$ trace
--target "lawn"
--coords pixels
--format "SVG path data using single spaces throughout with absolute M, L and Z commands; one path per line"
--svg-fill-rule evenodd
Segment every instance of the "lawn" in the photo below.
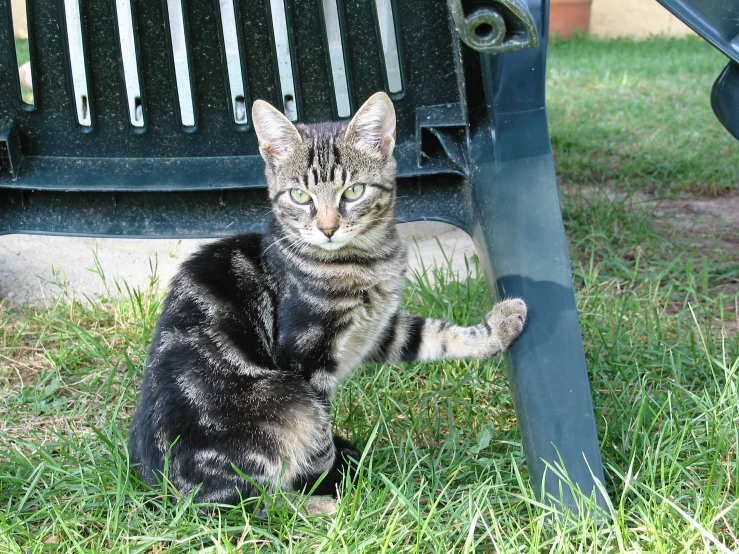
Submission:
M 557 157 L 557 169 L 560 182 L 568 183 L 617 186 L 625 189 L 655 191 L 663 194 L 690 192 L 718 195 L 739 185 L 739 156 L 735 141 L 716 120 L 710 108 L 710 93 L 713 83 L 728 59 L 695 36 L 686 39 L 654 40 L 644 43 L 622 40 L 600 42 L 585 38 L 554 43 L 549 60 L 548 98 L 553 144 Z
M 163 296 L 154 270 L 150 289 L 130 290 L 122 283 L 108 283 L 110 295 L 78 303 L 63 295 L 42 307 L 0 311 L 0 552 L 503 552 L 739 552 L 739 374 L 739 266 L 736 244 L 705 236 L 698 242 L 689 230 L 655 214 L 656 199 L 701 193 L 729 197 L 739 192 L 739 145 L 717 124 L 708 104 L 709 87 L 723 60 L 701 41 L 655 39 L 640 44 L 579 39 L 552 45 L 549 90 L 551 123 L 578 302 L 610 503 L 610 522 L 568 514 L 556 519 L 531 489 L 502 360 L 367 367 L 356 374 L 338 394 L 335 427 L 366 448 L 363 469 L 352 489 L 346 489 L 337 515 L 305 515 L 284 501 L 251 517 L 239 510 L 204 516 L 187 499 L 175 504 L 176 492 L 164 489 L 152 496 L 140 489 L 128 466 L 125 439 L 151 334 Z M 410 278 L 404 302 L 413 313 L 452 318 L 459 323 L 478 322 L 491 303 L 481 276 L 460 283 L 447 268 L 437 267 L 434 284 L 424 276 Z

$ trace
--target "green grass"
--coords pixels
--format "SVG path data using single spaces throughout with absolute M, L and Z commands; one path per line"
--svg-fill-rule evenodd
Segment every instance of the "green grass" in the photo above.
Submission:
M 737 528 L 739 513 L 739 349 L 737 312 L 739 271 L 736 252 L 693 247 L 691 238 L 665 224 L 655 226 L 649 203 L 637 195 L 580 194 L 576 186 L 563 200 L 585 348 L 604 463 L 611 520 L 599 526 L 592 518 L 569 516 L 557 520 L 531 489 L 509 388 L 500 360 L 365 367 L 342 387 L 336 403 L 336 428 L 366 448 L 364 466 L 353 489 L 346 489 L 336 516 L 305 515 L 284 500 L 250 517 L 238 509 L 217 516 L 200 514 L 195 506 L 165 488 L 152 495 L 141 489 L 127 462 L 125 437 L 140 383 L 145 354 L 162 300 L 155 277 L 149 290 L 132 290 L 112 282 L 106 296 L 79 303 L 63 295 L 43 308 L 0 309 L 0 552 L 429 552 L 640 552 L 683 553 L 739 551 Z M 565 118 L 566 101 L 551 116 L 560 173 L 577 184 L 604 184 L 594 172 L 628 152 L 629 140 L 643 140 L 646 134 L 629 106 L 598 111 L 588 119 L 576 101 Z M 553 45 L 551 71 L 596 72 L 643 71 L 654 82 L 662 69 L 679 74 L 692 58 L 717 61 L 694 41 L 675 43 L 683 62 L 666 63 L 674 41 L 650 41 L 640 48 L 630 43 L 613 43 L 620 56 L 607 54 L 607 44 L 581 40 Z M 420 275 L 410 279 L 404 301 L 410 311 L 465 323 L 479 321 L 491 303 L 481 276 L 459 283 L 446 267 L 435 268 L 435 284 Z M 721 191 L 731 188 L 731 179 L 717 180 L 718 188 L 702 187 L 700 176 L 711 172 L 715 163 L 731 174 L 722 156 L 694 159 L 693 176 L 653 174 L 654 186 L 669 193 L 693 190 Z M 599 119 L 620 111 L 636 125 L 625 135 L 614 134 L 614 150 L 604 149 L 592 135 Z M 635 154 L 626 166 L 624 188 L 647 186 L 643 161 Z M 578 92 L 582 102 L 596 102 L 602 92 L 598 87 Z M 677 143 L 664 144 L 663 158 L 682 160 Z M 705 109 L 696 128 L 707 134 L 714 117 Z M 662 62 L 646 60 L 653 48 L 662 52 Z M 652 114 L 665 106 L 648 95 Z
M 699 38 L 675 39 L 656 38 L 644 42 L 606 41 L 582 37 L 571 41 L 555 41 L 550 49 L 548 75 L 548 101 L 552 138 L 560 181 L 571 184 L 616 185 L 625 189 L 671 193 L 694 192 L 720 194 L 739 185 L 739 154 L 735 141 L 714 117 L 710 105 L 710 91 L 714 81 L 728 59 Z
M 18 66 L 20 67 L 30 59 L 29 45 L 28 40 L 15 38 L 15 46 Z M 24 102 L 30 104 L 34 104 L 33 92 L 29 91 L 25 86 L 21 85 L 21 92 Z
M 15 45 L 18 65 L 19 67 L 26 62 L 30 60 L 28 40 L 24 39 L 15 38 Z

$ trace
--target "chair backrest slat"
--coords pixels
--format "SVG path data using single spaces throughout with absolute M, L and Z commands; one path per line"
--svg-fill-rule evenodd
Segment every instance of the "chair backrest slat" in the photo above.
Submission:
M 458 164 L 445 160 L 425 166 L 420 129 L 435 126 L 434 119 L 418 121 L 419 107 L 427 115 L 429 105 L 459 106 L 459 125 L 465 125 L 461 62 L 444 0 L 412 1 L 379 0 L 353 3 L 339 0 L 40 0 L 29 3 L 29 25 L 33 54 L 35 110 L 20 107 L 12 50 L 1 48 L 3 80 L 0 84 L 0 115 L 12 118 L 25 160 L 17 180 L 0 171 L 0 187 L 99 190 L 176 190 L 263 186 L 256 140 L 248 121 L 251 102 L 258 97 L 272 103 L 298 123 L 350 117 L 365 99 L 378 90 L 387 90 L 395 100 L 398 120 L 397 139 L 401 175 L 459 172 Z M 11 42 L 9 8 L 0 14 L 0 41 Z M 186 166 L 192 170 L 190 175 L 177 174 Z
M 10 2 L 3 2 L 0 6 L 0 106 L 5 106 L 5 110 L 10 111 L 11 106 L 16 107 L 20 102 L 20 93 L 18 72 L 16 70 L 17 64 L 13 39 L 12 22 L 12 16 Z M 0 120 L 2 117 L 2 113 L 0 113 Z

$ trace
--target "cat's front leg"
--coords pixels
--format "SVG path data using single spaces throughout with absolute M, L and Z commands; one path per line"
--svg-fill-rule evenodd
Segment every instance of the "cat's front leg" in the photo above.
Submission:
M 385 361 L 405 361 L 474 358 L 479 359 L 485 358 L 504 352 L 521 333 L 526 320 L 527 310 L 525 303 L 519 299 L 510 299 L 498 302 L 488 314 L 484 322 L 470 327 L 463 327 L 441 320 L 409 316 L 401 313 L 393 322 L 384 339 L 384 343 L 380 345 L 378 359 Z

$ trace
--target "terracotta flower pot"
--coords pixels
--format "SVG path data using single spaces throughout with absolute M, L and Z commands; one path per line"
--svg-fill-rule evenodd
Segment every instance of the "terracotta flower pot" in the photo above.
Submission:
M 562 38 L 570 38 L 576 30 L 586 33 L 589 28 L 590 16 L 592 0 L 550 0 L 550 36 L 556 33 Z

